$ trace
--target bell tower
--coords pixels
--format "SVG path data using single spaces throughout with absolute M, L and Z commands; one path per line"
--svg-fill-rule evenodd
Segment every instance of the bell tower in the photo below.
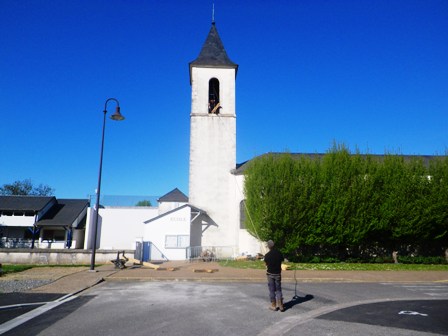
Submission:
M 230 173 L 236 166 L 236 123 L 235 100 L 235 83 L 238 66 L 229 59 L 213 21 L 208 35 L 197 59 L 190 63 L 191 104 L 190 127 L 189 194 L 189 204 L 206 212 L 207 216 L 195 219 L 192 224 L 191 245 L 238 247 L 238 241 L 239 219 L 235 199 L 236 190 L 234 176 Z

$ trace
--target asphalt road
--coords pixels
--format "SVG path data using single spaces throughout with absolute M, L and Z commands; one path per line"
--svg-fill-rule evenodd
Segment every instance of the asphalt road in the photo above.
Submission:
M 393 336 L 416 335 L 448 335 L 448 283 L 383 283 L 290 283 L 284 284 L 285 312 L 273 312 L 268 309 L 269 303 L 267 285 L 260 283 L 216 283 L 163 281 L 165 282 L 104 282 L 77 296 L 54 299 L 25 313 L 29 320 L 6 332 L 6 328 L 14 319 L 2 324 L 4 335 L 39 335 L 54 336 L 75 335 L 171 335 L 233 335 L 256 336 L 273 335 L 384 335 Z M 0 316 L 6 312 L 0 310 Z

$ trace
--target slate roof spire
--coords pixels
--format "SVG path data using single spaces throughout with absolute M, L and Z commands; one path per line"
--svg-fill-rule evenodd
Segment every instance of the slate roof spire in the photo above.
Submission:
M 212 24 L 208 35 L 198 56 L 194 61 L 190 62 L 190 78 L 191 76 L 191 70 L 192 66 L 207 67 L 232 68 L 238 70 L 238 65 L 230 60 L 225 49 L 221 39 L 219 35 L 213 18 Z

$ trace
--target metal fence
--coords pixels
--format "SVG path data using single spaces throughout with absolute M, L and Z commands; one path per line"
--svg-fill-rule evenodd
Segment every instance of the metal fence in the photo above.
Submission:
M 0 248 L 14 249 L 27 248 L 32 248 L 32 239 L 14 238 L 10 238 L 4 237 L 0 239 Z M 53 248 L 62 249 L 66 248 L 66 241 L 43 241 L 35 240 L 34 244 L 34 248 L 39 248 L 46 249 Z
M 234 246 L 195 246 L 191 247 L 186 247 L 186 259 L 190 261 L 215 261 L 222 260 L 235 259 L 237 255 L 237 248 Z
M 100 205 L 108 207 L 133 207 L 140 203 L 145 201 L 150 202 L 151 206 L 155 207 L 159 206 L 157 201 L 161 196 L 147 195 L 134 195 L 136 196 L 128 195 L 100 195 Z M 89 195 L 90 203 L 92 208 L 96 202 L 96 195 Z
M 30 239 L 14 238 L 10 238 L 4 237 L 0 239 L 0 248 L 31 248 L 32 244 L 32 240 Z
M 169 261 L 169 260 L 162 252 L 158 247 L 151 242 L 143 242 L 137 241 L 136 243 L 136 247 L 134 253 L 134 258 L 141 261 Z

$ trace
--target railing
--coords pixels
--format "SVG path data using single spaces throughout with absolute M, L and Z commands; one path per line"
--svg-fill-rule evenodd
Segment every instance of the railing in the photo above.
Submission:
M 155 244 L 151 243 L 151 260 L 156 261 L 169 261 L 169 260 Z
M 162 252 L 158 247 L 151 242 L 144 242 L 136 241 L 136 245 L 134 253 L 134 258 L 141 261 L 169 261 L 169 260 Z M 145 251 L 148 249 L 146 257 L 145 255 Z M 146 258 L 147 260 L 144 259 Z
M 32 239 L 14 238 L 10 238 L 4 237 L 0 239 L 0 248 L 8 248 L 12 249 L 27 248 L 32 248 Z M 41 241 L 35 240 L 34 245 L 35 248 L 48 249 L 54 248 L 55 249 L 65 249 L 66 245 L 65 241 L 46 241 L 48 240 Z
M 156 207 L 158 204 L 157 200 L 161 197 L 160 196 L 138 195 L 134 196 L 114 195 L 101 195 L 100 200 L 100 205 L 108 207 L 135 207 L 139 202 L 148 201 L 151 203 L 151 206 Z M 90 203 L 93 207 L 96 201 L 96 195 L 89 195 Z
M 16 238 L 8 238 L 4 237 L 0 239 L 0 248 L 31 248 L 32 244 L 32 240 L 28 239 Z
M 195 246 L 191 247 L 186 247 L 186 259 L 190 261 L 213 261 L 231 259 L 235 259 L 237 255 L 237 248 L 233 246 Z

